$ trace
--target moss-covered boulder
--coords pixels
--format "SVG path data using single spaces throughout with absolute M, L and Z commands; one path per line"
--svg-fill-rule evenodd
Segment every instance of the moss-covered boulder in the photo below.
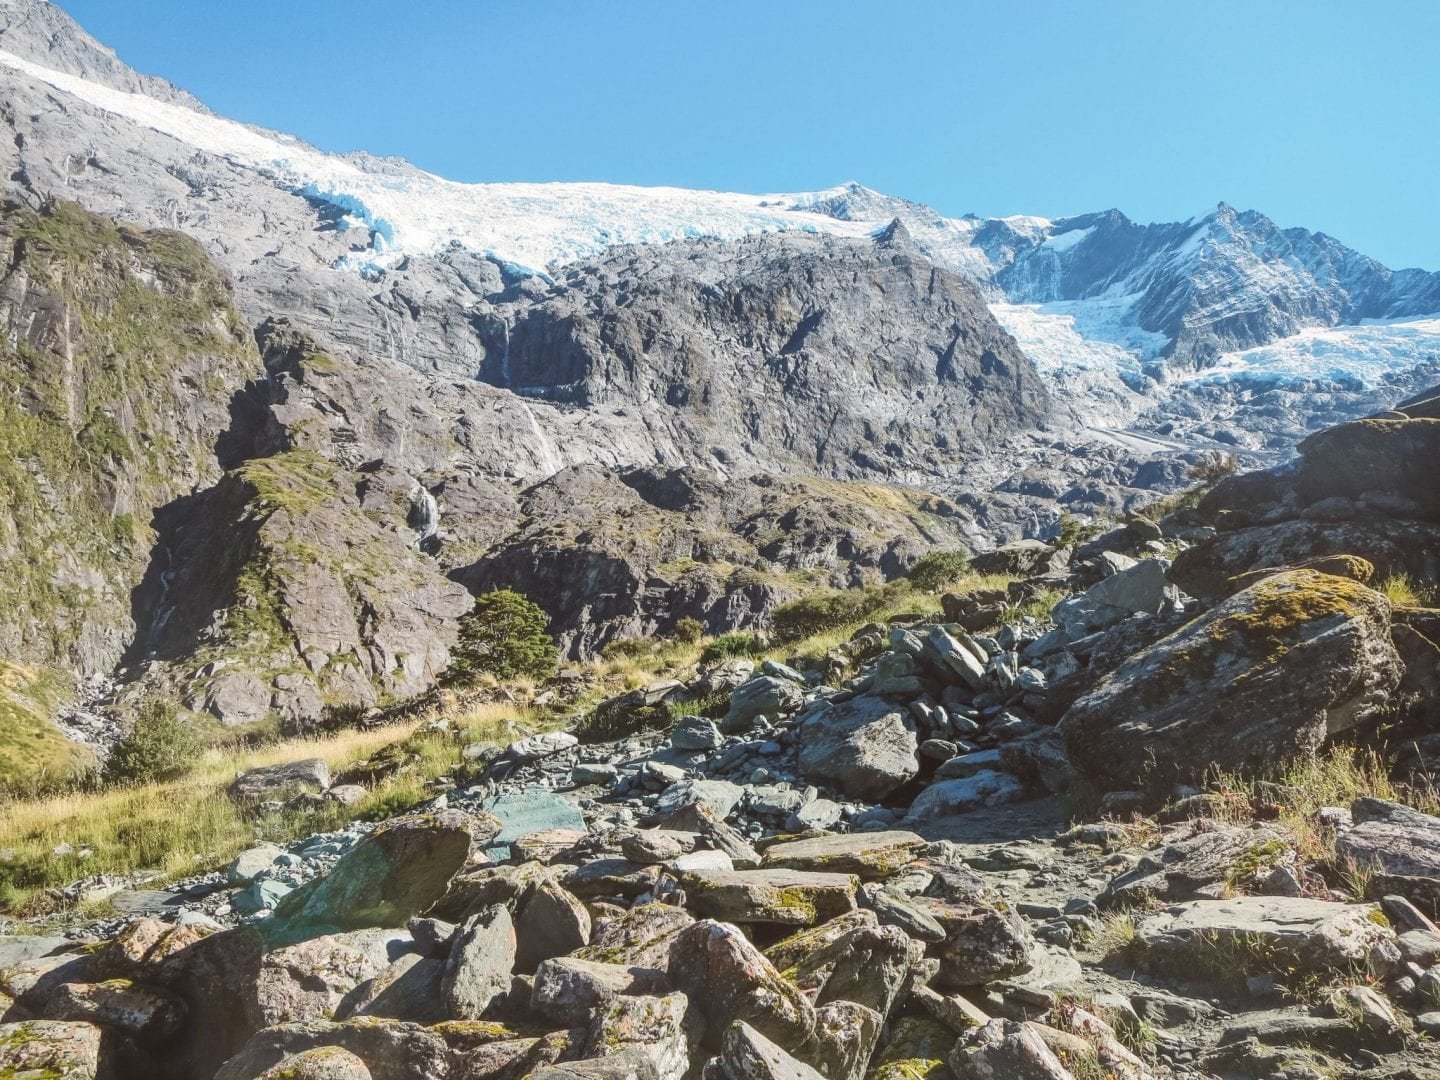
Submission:
M 0 1024 L 0 1076 L 46 1080 L 96 1080 L 102 1069 L 102 1029 L 90 1023 L 39 1020 L 31 1022 Z
M 1384 597 L 1353 580 L 1300 569 L 1266 578 L 1128 659 L 1069 709 L 1058 725 L 1073 763 L 1100 788 L 1115 789 L 1198 780 L 1208 771 L 1258 773 L 1318 749 L 1329 736 L 1371 723 L 1401 679 L 1402 667 L 1390 637 L 1390 606 Z

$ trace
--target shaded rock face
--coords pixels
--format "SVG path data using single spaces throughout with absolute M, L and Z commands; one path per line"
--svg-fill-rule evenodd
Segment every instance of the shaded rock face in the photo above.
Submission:
M 678 418 L 693 410 L 705 416 L 717 452 L 754 443 L 794 456 L 795 463 L 846 476 L 931 467 L 966 449 L 1044 421 L 1049 411 L 1048 393 L 1030 363 L 995 322 L 974 287 L 908 250 L 807 235 L 789 235 L 733 244 L 696 243 L 627 249 L 567 273 L 553 295 L 512 315 L 498 309 L 509 330 L 489 346 L 480 377 L 528 395 L 583 405 L 619 402 L 665 407 Z
M 66 203 L 35 213 L 9 205 L 0 210 L 0 428 L 0 499 L 5 516 L 0 533 L 0 569 L 8 584 L 0 612 L 0 653 L 15 662 L 56 665 L 81 674 L 113 667 L 136 629 L 130 594 L 144 575 L 155 513 L 177 498 L 220 477 L 215 448 L 231 424 L 228 402 L 258 371 L 257 359 L 245 340 L 228 285 L 195 242 L 179 234 L 120 226 Z
M 1390 606 L 1382 596 L 1351 580 L 1305 571 L 1291 571 L 1262 580 L 1124 662 L 1068 710 L 1058 725 L 1072 760 L 1091 780 L 1116 790 L 1151 782 L 1198 781 L 1207 770 L 1255 771 L 1318 749 L 1328 736 L 1363 726 L 1374 718 L 1403 672 L 1390 637 Z
M 1221 531 L 1214 539 L 1180 554 L 1170 575 L 1186 592 L 1205 597 L 1225 596 L 1237 574 L 1343 554 L 1368 560 L 1379 577 L 1404 573 L 1419 581 L 1440 579 L 1440 500 L 1434 481 L 1434 464 L 1440 451 L 1440 421 L 1428 415 L 1428 394 L 1416 402 L 1375 418 L 1341 424 L 1312 435 L 1299 444 L 1299 460 L 1281 469 L 1229 478 L 1218 485 L 1201 503 L 1198 511 Z
M 551 631 L 572 656 L 590 656 L 611 639 L 670 633 L 681 618 L 697 618 L 709 632 L 764 626 L 776 605 L 797 597 L 817 573 L 837 588 L 895 578 L 933 545 L 960 546 L 966 518 L 954 504 L 916 489 L 848 486 L 822 480 L 761 475 L 729 480 L 699 468 L 614 470 L 590 465 L 565 469 L 522 493 L 517 530 L 499 539 L 481 559 L 455 573 L 475 593 L 506 585 L 535 598 L 551 614 Z

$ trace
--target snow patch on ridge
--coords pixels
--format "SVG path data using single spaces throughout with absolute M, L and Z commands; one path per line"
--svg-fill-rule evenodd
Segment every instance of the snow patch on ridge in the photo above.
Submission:
M 364 272 L 396 266 L 407 256 L 436 254 L 455 246 L 537 273 L 626 244 L 657 243 L 693 237 L 733 240 L 764 233 L 795 230 L 864 238 L 876 227 L 877 222 L 851 222 L 800 210 L 834 193 L 753 195 L 657 187 L 651 188 L 593 183 L 521 184 L 463 184 L 417 170 L 398 173 L 378 162 L 373 172 L 351 160 L 324 153 L 291 138 L 138 94 L 121 91 L 33 63 L 0 49 L 0 63 L 106 111 L 243 166 L 257 170 L 283 188 L 337 207 L 372 230 L 372 251 L 346 257 L 341 268 Z

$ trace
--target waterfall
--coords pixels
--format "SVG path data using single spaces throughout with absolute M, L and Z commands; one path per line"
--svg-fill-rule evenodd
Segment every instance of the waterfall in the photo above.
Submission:
M 419 482 L 415 480 L 410 493 L 409 523 L 418 533 L 416 547 L 422 550 L 438 535 L 440 514 L 437 501 L 432 493 Z

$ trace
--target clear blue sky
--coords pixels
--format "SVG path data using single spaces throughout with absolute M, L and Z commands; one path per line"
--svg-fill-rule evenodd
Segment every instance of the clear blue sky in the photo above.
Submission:
M 463 180 L 597 180 L 752 191 L 809 190 L 851 179 L 958 214 L 1059 216 L 1116 206 L 1138 220 L 1183 220 L 1221 200 L 1335 236 L 1392 266 L 1440 266 L 1440 1 L 1328 0 L 890 0 L 886 2 L 691 0 L 60 0 L 61 5 L 132 65 L 178 82 L 225 115 L 298 134 L 322 148 L 401 155 L 439 174 Z

